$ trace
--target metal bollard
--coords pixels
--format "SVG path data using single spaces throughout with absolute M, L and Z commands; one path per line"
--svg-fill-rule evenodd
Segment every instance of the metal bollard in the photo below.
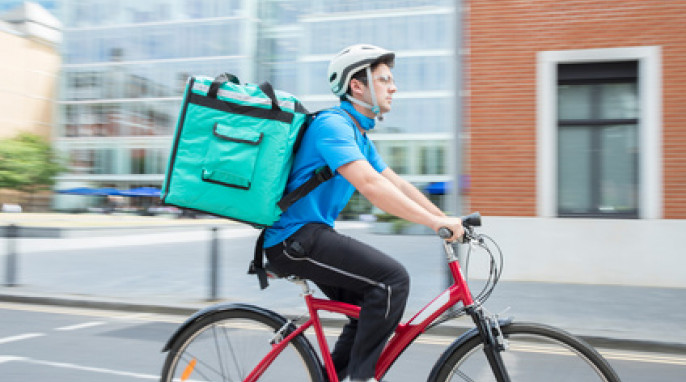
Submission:
M 13 224 L 11 224 L 5 227 L 5 236 L 7 240 L 7 251 L 6 274 L 6 279 L 5 286 L 13 287 L 17 285 L 16 281 L 17 265 L 18 264 L 16 246 L 16 239 L 18 236 L 19 227 Z
M 209 285 L 210 293 L 209 300 L 216 300 L 218 296 L 218 282 L 219 262 L 218 229 L 216 226 L 211 228 L 212 234 L 211 233 L 210 252 L 210 267 L 209 271 L 210 287 Z

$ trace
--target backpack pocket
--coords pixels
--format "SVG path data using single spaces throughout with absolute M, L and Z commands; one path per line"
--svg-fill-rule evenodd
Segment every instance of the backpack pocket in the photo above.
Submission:
M 210 142 L 204 162 L 201 175 L 203 181 L 246 190 L 250 189 L 253 179 L 256 161 L 263 138 L 263 134 L 243 127 L 232 126 L 216 122 L 213 128 L 214 139 Z

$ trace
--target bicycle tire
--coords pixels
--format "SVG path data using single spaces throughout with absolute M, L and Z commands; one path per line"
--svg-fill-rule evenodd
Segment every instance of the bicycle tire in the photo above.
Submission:
M 501 352 L 504 364 L 512 382 L 524 382 L 551 381 L 620 382 L 619 378 L 607 361 L 588 343 L 562 330 L 545 325 L 529 323 L 515 323 L 501 327 L 502 332 L 509 344 L 509 349 Z M 440 382 L 456 381 L 489 382 L 496 380 L 485 356 L 481 337 L 477 334 L 455 347 L 451 347 L 437 363 L 429 380 Z
M 215 312 L 202 317 L 182 330 L 170 348 L 161 373 L 161 382 L 193 380 L 191 381 L 243 381 L 259 362 L 271 349 L 275 333 L 284 326 L 287 320 L 276 318 L 258 311 L 238 309 Z M 304 381 L 319 382 L 323 381 L 322 367 L 309 342 L 302 334 L 293 339 L 283 351 L 265 371 L 258 381 Z

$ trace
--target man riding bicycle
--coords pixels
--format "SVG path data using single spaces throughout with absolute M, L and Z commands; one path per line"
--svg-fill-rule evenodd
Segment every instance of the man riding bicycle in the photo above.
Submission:
M 381 210 L 412 222 L 425 225 L 436 231 L 443 226 L 453 231 L 452 241 L 462 236 L 461 219 L 448 217 L 415 187 L 395 173 L 382 159 L 367 134 L 391 107 L 393 96 L 397 90 L 391 70 L 394 64 L 395 53 L 372 45 L 360 44 L 343 49 L 331 60 L 328 71 L 331 91 L 342 100 L 339 106 L 319 113 L 308 127 L 296 156 L 289 178 L 286 192 L 290 192 L 309 179 L 315 171 L 327 166 L 333 171 L 334 177 L 320 185 L 285 211 L 277 222 L 266 231 L 264 247 L 269 262 L 281 272 L 296 275 L 313 281 L 329 298 L 362 306 L 359 320 L 351 320 L 344 328 L 331 354 L 340 379 L 347 377 L 352 381 L 373 381 L 375 366 L 386 342 L 402 318 L 409 290 L 409 277 L 404 267 L 394 259 L 364 243 L 338 233 L 333 228 L 336 219 L 356 189 Z

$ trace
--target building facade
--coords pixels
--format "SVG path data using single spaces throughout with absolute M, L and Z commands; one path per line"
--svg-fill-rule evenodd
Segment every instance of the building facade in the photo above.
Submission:
M 686 9 L 686 2 L 603 1 L 537 2 L 504 1 L 497 4 L 474 2 L 470 5 L 469 120 L 471 131 L 470 173 L 474 174 L 471 202 L 473 206 L 495 215 L 552 216 L 624 216 L 638 218 L 686 218 L 686 196 L 684 192 L 686 168 L 686 112 L 683 108 L 685 89 L 686 34 L 677 14 Z M 476 174 L 490 175 L 477 178 Z
M 56 106 L 58 75 L 61 61 L 58 47 L 61 41 L 61 25 L 56 18 L 39 5 L 32 3 L 25 3 L 12 9 L 0 11 L 0 50 L 3 56 L 0 65 L 0 138 L 10 138 L 21 132 L 33 133 L 49 139 L 52 134 L 54 114 Z
M 210 0 L 201 2 L 181 0 L 123 1 L 117 2 L 64 0 L 59 7 L 65 26 L 60 108 L 56 145 L 70 158 L 70 170 L 60 178 L 58 189 L 78 186 L 127 188 L 141 186 L 159 186 L 162 182 L 185 81 L 189 75 L 215 75 L 229 71 L 245 82 L 270 81 L 276 87 L 297 95 L 309 110 L 316 111 L 339 103 L 328 89 L 326 78 L 328 60 L 345 46 L 362 42 L 379 45 L 398 52 L 395 74 L 400 88 L 394 104 L 394 111 L 374 130 L 372 137 L 387 160 L 401 174 L 417 184 L 447 180 L 450 176 L 448 151 L 453 123 L 451 109 L 453 68 L 452 49 L 453 8 L 450 1 L 356 1 L 334 2 L 319 0 Z M 58 196 L 56 209 L 73 209 L 73 202 L 87 200 Z
M 600 282 L 686 287 L 686 281 L 678 271 L 685 265 L 676 239 L 686 228 L 686 111 L 682 106 L 686 100 L 686 35 L 681 16 L 686 10 L 686 0 L 653 2 L 631 0 L 525 1 L 468 1 L 468 114 L 469 140 L 466 171 L 472 176 L 467 208 L 495 217 L 505 233 L 509 227 L 513 248 L 527 254 L 527 261 L 512 268 L 510 278 L 521 279 L 532 273 L 551 281 L 569 280 L 577 283 L 591 277 Z M 523 243 L 522 235 L 535 236 Z
M 212 1 L 200 2 L 178 1 L 121 2 L 64 0 L 59 4 L 60 16 L 65 24 L 60 98 L 60 112 L 56 134 L 56 147 L 68 157 L 69 171 L 60 177 L 57 189 L 79 186 L 127 188 L 143 186 L 159 186 L 162 181 L 182 93 L 187 77 L 193 74 L 220 73 L 230 68 L 239 76 L 250 77 L 253 42 L 238 36 L 253 36 L 256 22 L 250 9 L 251 2 L 229 1 Z M 85 207 L 84 203 L 99 203 L 98 198 L 56 196 L 55 208 L 60 209 L 79 209 Z

